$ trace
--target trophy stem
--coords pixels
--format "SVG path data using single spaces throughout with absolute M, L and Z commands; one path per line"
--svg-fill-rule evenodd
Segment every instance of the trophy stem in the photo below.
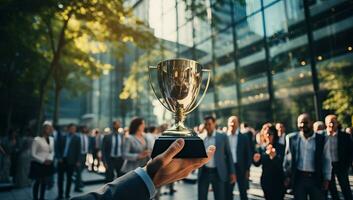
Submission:
M 171 128 L 167 130 L 162 133 L 163 136 L 174 136 L 181 137 L 192 136 L 196 136 L 196 132 L 195 134 L 192 130 L 190 130 L 184 125 L 185 117 L 185 112 L 182 105 L 177 104 L 176 107 L 174 114 L 175 119 L 175 123 Z
M 178 104 L 177 104 L 176 108 L 175 117 L 175 123 L 176 125 L 180 124 L 184 125 L 185 117 L 185 113 L 183 107 Z

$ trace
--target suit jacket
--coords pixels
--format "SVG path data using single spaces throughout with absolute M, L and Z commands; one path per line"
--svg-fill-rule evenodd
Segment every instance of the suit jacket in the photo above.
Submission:
M 247 140 L 248 138 L 248 142 L 250 155 L 251 158 L 254 153 L 255 149 L 255 142 L 253 134 L 249 129 L 248 131 L 240 133 L 245 136 L 246 136 Z M 251 164 L 251 160 L 250 158 L 250 162 Z M 239 129 L 238 130 L 239 132 Z
M 250 143 L 249 136 L 241 133 L 240 134 L 239 129 L 237 133 L 238 135 L 238 139 L 236 152 L 237 156 L 237 164 L 240 171 L 236 173 L 245 173 L 245 171 L 249 170 L 252 162 L 252 153 L 253 155 L 252 146 Z
M 216 131 L 215 140 L 216 151 L 214 156 L 216 168 L 219 176 L 222 181 L 228 181 L 229 179 L 230 174 L 235 174 L 235 171 L 232 156 L 230 149 L 229 140 L 227 135 L 223 133 L 217 132 Z M 199 176 L 202 174 L 203 168 L 199 168 Z
M 269 189 L 274 188 L 279 191 L 283 191 L 284 189 L 283 180 L 284 182 L 284 174 L 282 166 L 284 155 L 284 150 L 285 148 L 283 144 L 278 143 L 273 145 L 276 150 L 276 156 L 272 159 L 271 160 L 269 156 L 264 148 L 258 148 L 256 152 L 261 154 L 261 158 L 258 162 L 254 162 L 254 166 L 258 166 L 262 165 L 262 167 L 261 184 L 263 189 Z
M 139 175 L 132 171 L 125 175 L 102 187 L 98 190 L 94 192 L 91 192 L 82 196 L 72 198 L 72 200 L 107 200 L 111 199 L 126 200 L 150 200 L 150 195 L 147 186 Z
M 351 138 L 350 135 L 344 132 L 340 131 L 338 131 L 337 134 L 338 139 L 337 137 L 338 159 L 339 157 L 338 166 L 343 170 L 348 170 L 351 165 L 353 156 L 353 143 Z
M 88 148 L 89 146 L 88 152 L 91 154 L 95 153 L 96 141 L 96 137 L 92 136 L 87 137 L 89 138 L 89 143 Z
M 113 137 L 115 133 L 113 133 L 111 134 L 105 135 L 102 142 L 102 155 L 103 161 L 104 163 L 108 163 L 111 155 L 112 143 Z M 123 153 L 124 146 L 125 140 L 123 136 L 124 135 L 118 134 L 121 140 L 121 151 L 119 152 Z
M 81 142 L 80 137 L 75 134 L 76 135 L 71 136 L 71 141 L 69 144 L 69 146 L 68 153 L 66 158 L 67 164 L 71 165 L 75 165 L 76 163 L 80 161 L 81 153 Z M 69 133 L 64 136 L 62 136 L 57 143 L 63 147 L 59 149 L 60 151 L 58 157 L 59 159 L 63 159 L 64 153 L 66 146 L 66 138 L 67 138 Z
M 57 159 L 61 159 L 61 153 L 63 152 L 62 148 L 63 148 L 62 144 L 62 140 L 63 136 L 62 132 L 58 129 L 56 132 L 56 134 L 54 136 L 54 158 Z
M 295 184 L 295 180 L 297 172 L 297 168 L 299 161 L 300 151 L 299 153 L 300 145 L 300 134 L 299 132 L 295 132 L 288 135 L 287 135 L 286 139 L 285 158 L 283 163 L 283 167 L 285 174 L 287 177 L 291 177 L 292 184 Z M 314 173 L 317 184 L 321 184 L 324 178 L 323 175 L 323 151 L 326 140 L 326 137 L 322 134 L 316 134 L 315 139 L 316 146 L 315 151 L 315 171 Z
M 139 167 L 141 167 L 147 164 L 149 158 L 147 158 L 139 159 L 138 157 L 140 153 L 146 150 L 148 150 L 148 142 L 146 138 L 144 136 L 145 142 L 144 146 L 141 143 L 135 136 L 131 135 L 130 135 L 126 138 L 123 151 L 123 157 L 126 161 L 122 167 L 122 171 L 126 173 L 127 172 L 131 171 Z

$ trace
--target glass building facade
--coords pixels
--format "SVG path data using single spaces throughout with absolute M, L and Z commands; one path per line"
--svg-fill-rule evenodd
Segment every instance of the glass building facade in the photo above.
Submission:
M 189 125 L 195 125 L 201 122 L 203 116 L 210 114 L 216 115 L 221 125 L 226 125 L 227 118 L 231 115 L 240 115 L 241 120 L 257 128 L 267 121 L 283 122 L 289 131 L 295 129 L 297 115 L 302 112 L 308 112 L 316 119 L 322 119 L 330 110 L 323 109 L 323 103 L 332 88 L 328 76 L 332 70 L 338 73 L 353 74 L 353 1 L 349 0 L 193 0 L 136 0 L 126 3 L 133 7 L 136 15 L 147 22 L 157 38 L 161 41 L 162 47 L 159 51 L 168 51 L 166 58 L 178 57 L 196 60 L 212 71 L 212 80 L 204 100 L 197 110 L 189 118 Z M 132 46 L 130 53 L 121 61 L 111 61 L 116 69 L 93 82 L 94 88 L 91 103 L 87 104 L 88 113 L 92 112 L 102 121 L 97 124 L 106 124 L 114 118 L 122 118 L 125 123 L 133 116 L 142 116 L 151 124 L 156 123 L 159 113 L 155 114 L 151 109 L 154 97 L 150 93 L 142 98 L 126 101 L 122 101 L 117 98 L 122 89 L 132 63 L 138 59 L 144 52 Z
M 142 6 L 149 6 L 149 23 L 157 37 L 175 43 L 168 50 L 174 52 L 176 56 L 196 60 L 212 70 L 212 82 L 203 102 L 198 110 L 198 117 L 214 113 L 224 126 L 229 115 L 239 115 L 242 120 L 258 128 L 263 123 L 269 121 L 282 121 L 291 130 L 295 129 L 297 115 L 302 112 L 309 112 L 315 119 L 320 119 L 330 111 L 322 109 L 322 104 L 327 95 L 329 82 L 326 81 L 324 71 L 330 68 L 341 67 L 344 72 L 353 74 L 353 56 L 352 52 L 353 40 L 353 2 L 348 0 L 209 0 L 186 1 L 182 0 L 150 0 Z M 143 1 L 138 1 L 136 7 Z

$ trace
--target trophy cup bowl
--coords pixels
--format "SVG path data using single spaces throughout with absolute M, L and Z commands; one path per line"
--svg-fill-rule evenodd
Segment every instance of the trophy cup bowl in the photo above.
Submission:
M 149 71 L 150 83 L 154 93 L 162 105 L 169 111 L 174 113 L 175 122 L 173 126 L 162 133 L 160 137 L 156 139 L 151 156 L 153 158 L 162 153 L 178 138 L 183 138 L 185 142 L 184 148 L 174 157 L 179 158 L 198 158 L 207 157 L 204 145 L 202 139 L 198 137 L 195 132 L 184 125 L 185 117 L 195 109 L 197 108 L 205 95 L 210 81 L 210 70 L 203 68 L 203 66 L 196 61 L 185 59 L 170 59 L 158 63 L 157 66 L 150 66 Z M 208 76 L 205 88 L 199 100 L 198 98 L 203 81 L 202 80 L 204 72 L 208 73 Z M 151 74 L 151 70 L 156 70 L 157 75 L 158 87 L 155 87 L 152 81 Z

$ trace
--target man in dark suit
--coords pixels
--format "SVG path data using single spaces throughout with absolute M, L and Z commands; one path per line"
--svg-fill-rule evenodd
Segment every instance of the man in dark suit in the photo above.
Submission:
M 228 135 L 230 146 L 235 173 L 241 200 L 247 200 L 247 188 L 249 172 L 251 164 L 251 159 L 252 155 L 251 153 L 251 149 L 247 135 L 241 134 L 239 127 L 239 120 L 237 116 L 231 116 L 228 120 Z M 227 192 L 226 199 L 233 200 L 233 190 L 235 183 L 230 184 L 228 183 L 226 184 Z
M 326 131 L 330 145 L 330 149 L 332 165 L 333 169 L 332 170 L 332 175 L 331 180 L 329 186 L 329 190 L 331 194 L 332 199 L 339 200 L 339 196 L 337 191 L 335 177 L 337 177 L 340 186 L 345 200 L 352 200 L 352 192 L 350 186 L 348 175 L 348 172 L 352 161 L 353 147 L 352 141 L 349 135 L 342 131 L 338 129 L 338 124 L 336 115 L 329 115 L 325 117 Z
M 66 184 L 65 197 L 70 199 L 71 186 L 72 180 L 72 176 L 75 168 L 80 166 L 81 143 L 80 139 L 76 134 L 76 124 L 68 124 L 68 133 L 60 139 L 58 141 L 58 145 L 60 145 L 64 148 L 60 148 L 60 152 L 58 152 L 58 199 L 63 199 L 63 184 L 64 174 L 66 174 Z
M 73 198 L 73 200 L 92 200 L 105 199 L 134 200 L 146 200 L 153 199 L 156 193 L 156 188 L 157 188 L 187 177 L 189 173 L 200 167 L 209 161 L 213 156 L 216 150 L 215 146 L 210 146 L 207 151 L 207 158 L 191 159 L 173 159 L 173 157 L 179 153 L 183 148 L 185 143 L 183 139 L 180 138 L 173 143 L 171 145 L 165 152 L 159 155 L 147 163 L 146 167 L 137 169 L 128 173 L 112 182 L 103 186 L 103 187 L 96 191 L 77 197 Z
M 229 141 L 227 135 L 216 131 L 216 120 L 213 116 L 209 116 L 204 118 L 205 127 L 207 135 L 204 141 L 206 147 L 213 145 L 215 145 L 217 149 L 215 156 L 204 166 L 199 170 L 198 179 L 198 200 L 206 200 L 208 195 L 208 189 L 211 182 L 214 193 L 215 200 L 221 200 L 225 199 L 225 186 L 227 182 L 234 183 L 236 178 L 235 175 L 235 170 L 233 164 L 232 155 L 230 150 Z
M 82 179 L 82 173 L 85 167 L 86 158 L 89 148 L 89 136 L 88 138 L 89 129 L 85 125 L 80 128 L 80 132 L 76 135 L 80 138 L 81 143 L 80 160 L 80 166 L 76 168 L 76 173 L 75 188 L 75 192 L 83 192 L 81 188 L 85 187 L 84 186 Z
M 309 195 L 311 200 L 321 200 L 325 198 L 324 191 L 328 189 L 329 182 L 331 178 L 331 164 L 329 144 L 326 137 L 322 134 L 314 133 L 312 129 L 312 122 L 309 115 L 305 113 L 300 115 L 297 120 L 297 125 L 299 129 L 299 132 L 289 134 L 286 138 L 286 149 L 284 163 L 284 171 L 287 177 L 285 183 L 288 187 L 290 179 L 291 180 L 294 192 L 294 198 L 297 200 L 306 200 Z
M 110 182 L 114 180 L 115 176 L 113 171 L 116 171 L 118 177 L 122 175 L 121 173 L 121 169 L 124 162 L 123 155 L 124 138 L 123 135 L 118 132 L 118 131 L 120 127 L 120 123 L 117 119 L 116 121 L 113 121 L 112 125 L 113 129 L 111 134 L 105 135 L 103 139 L 102 149 L 103 157 L 103 162 L 106 169 L 106 182 Z

